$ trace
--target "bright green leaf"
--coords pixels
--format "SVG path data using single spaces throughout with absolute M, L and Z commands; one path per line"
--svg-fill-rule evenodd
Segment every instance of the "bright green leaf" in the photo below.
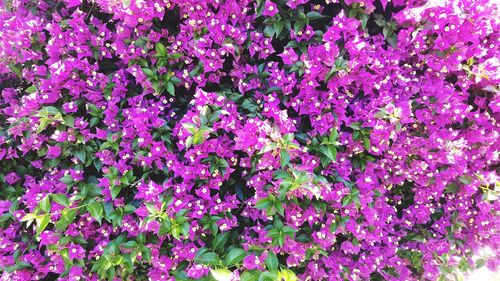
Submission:
M 104 215 L 104 210 L 101 202 L 93 202 L 87 206 L 87 209 L 93 218 L 100 224 L 102 223 L 103 213 Z

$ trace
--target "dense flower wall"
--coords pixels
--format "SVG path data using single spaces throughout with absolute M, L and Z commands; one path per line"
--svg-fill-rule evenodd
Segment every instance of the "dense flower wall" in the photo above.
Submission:
M 499 60 L 500 16 L 497 1 L 475 0 L 434 1 L 416 0 L 256 0 L 39 0 L 5 0 L 0 15 L 0 280 L 376 280 L 462 280 L 464 272 L 484 265 L 496 269 L 500 248 L 499 153 L 500 81 Z M 471 259 L 484 246 L 493 249 L 497 257 Z

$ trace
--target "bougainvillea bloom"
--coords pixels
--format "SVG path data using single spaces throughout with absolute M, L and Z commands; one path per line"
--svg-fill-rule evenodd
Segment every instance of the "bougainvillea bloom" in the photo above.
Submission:
M 469 270 L 485 265 L 492 269 L 498 268 L 500 249 L 499 120 L 500 116 L 499 5 L 493 0 L 327 0 L 122 0 L 4 0 L 0 18 L 0 280 L 329 280 L 461 280 Z M 478 253 L 489 247 L 494 255 L 477 257 Z

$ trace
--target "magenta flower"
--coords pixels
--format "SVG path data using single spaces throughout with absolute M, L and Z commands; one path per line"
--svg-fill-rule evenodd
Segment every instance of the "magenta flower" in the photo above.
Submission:
M 60 156 L 62 151 L 62 148 L 59 146 L 48 146 L 48 148 L 46 156 L 49 159 L 54 159 Z
M 69 248 L 68 249 L 68 254 L 70 259 L 81 259 L 85 257 L 85 251 L 80 245 L 76 244 L 70 244 Z
M 243 1 L 146 0 L 44 1 L 15 0 L 0 13 L 0 264 L 2 280 L 126 280 L 145 279 L 170 281 L 180 279 L 263 280 L 280 278 L 294 280 L 436 280 L 481 266 L 498 267 L 500 252 L 498 245 L 498 188 L 500 97 L 498 5 L 490 0 L 414 1 L 331 0 Z M 485 247 L 494 253 L 477 261 L 470 259 Z
M 276 4 L 273 2 L 269 0 L 266 0 L 264 6 L 264 8 L 261 14 L 267 17 L 272 17 L 278 13 L 279 12 Z
M 21 179 L 17 173 L 13 172 L 10 173 L 5 176 L 5 180 L 8 184 L 12 185 Z
M 261 264 L 259 257 L 252 253 L 252 254 L 246 256 L 243 261 L 243 265 L 246 269 L 251 270 L 255 269 L 260 268 Z

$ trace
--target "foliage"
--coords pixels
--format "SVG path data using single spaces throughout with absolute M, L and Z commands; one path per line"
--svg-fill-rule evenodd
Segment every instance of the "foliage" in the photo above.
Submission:
M 490 0 L 421 1 L 351 0 L 329 1 L 303 0 L 233 0 L 221 1 L 175 0 L 114 1 L 102 0 L 5 0 L 0 15 L 0 268 L 1 280 L 288 280 L 462 280 L 464 272 L 486 264 L 493 269 L 498 263 L 500 192 L 498 165 L 500 94 L 498 4 Z M 496 257 L 471 259 L 483 246 L 494 249 Z

